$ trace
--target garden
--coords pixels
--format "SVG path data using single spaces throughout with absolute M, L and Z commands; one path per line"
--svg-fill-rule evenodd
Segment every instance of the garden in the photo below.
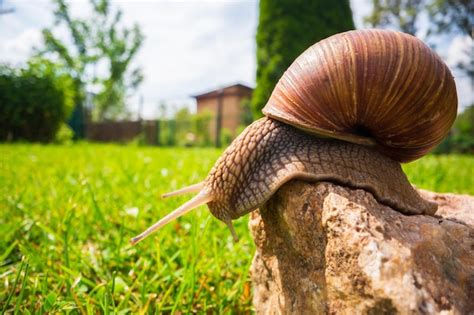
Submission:
M 328 36 L 355 28 L 349 1 L 332 4 L 326 1 L 310 1 L 299 4 L 299 10 L 288 10 L 295 5 L 291 0 L 278 4 L 265 0 L 260 1 L 255 40 L 256 87 L 251 98 L 240 104 L 245 109 L 234 131 L 221 127 L 222 112 L 209 110 L 197 113 L 185 105 L 171 113 L 164 103 L 155 102 L 158 115 L 152 137 L 156 138 L 152 146 L 143 131 L 130 141 L 102 143 L 92 141 L 87 134 L 87 124 L 108 124 L 112 134 L 120 123 L 142 125 L 141 113 L 132 113 L 128 101 L 145 79 L 137 57 L 145 38 L 140 26 L 123 23 L 121 11 L 109 0 L 90 0 L 90 16 L 75 17 L 72 3 L 64 0 L 53 0 L 52 4 L 55 23 L 41 31 L 42 45 L 19 65 L 0 62 L 0 313 L 51 314 L 63 313 L 72 314 L 187 314 L 191 313 L 224 314 L 254 313 L 252 281 L 249 271 L 257 247 L 248 229 L 249 215 L 244 216 L 233 222 L 240 241 L 235 242 L 227 226 L 213 216 L 205 205 L 175 221 L 136 245 L 130 245 L 130 239 L 190 199 L 189 195 L 163 199 L 161 195 L 204 180 L 229 143 L 248 125 L 262 116 L 261 111 L 282 74 L 297 56 L 310 45 Z M 474 106 L 462 99 L 457 118 L 446 130 L 446 139 L 420 160 L 401 165 L 409 180 L 417 189 L 474 196 Z M 434 20 L 433 34 L 466 34 L 463 28 L 464 14 L 449 8 L 449 1 L 426 1 L 425 7 L 415 9 L 386 1 L 371 1 L 372 13 L 364 19 L 367 26 L 383 28 L 391 25 L 406 33 L 415 34 L 418 16 L 412 12 L 423 9 Z M 472 79 L 472 61 L 455 68 Z M 413 23 L 405 25 L 397 13 L 404 10 Z M 456 30 L 448 28 L 447 19 L 459 21 Z M 0 0 L 0 14 L 16 14 L 3 11 Z M 95 70 L 105 65 L 106 71 Z

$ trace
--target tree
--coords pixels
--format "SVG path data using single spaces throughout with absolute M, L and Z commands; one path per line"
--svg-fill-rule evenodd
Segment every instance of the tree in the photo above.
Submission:
M 99 90 L 94 99 L 94 117 L 100 120 L 117 118 L 125 113 L 125 103 L 127 92 L 133 92 L 144 78 L 139 67 L 130 71 L 130 64 L 141 46 L 144 38 L 139 27 L 135 24 L 132 28 L 120 27 L 122 13 L 120 9 L 112 10 L 109 0 L 90 0 L 92 14 L 88 19 L 73 18 L 70 12 L 70 7 L 66 0 L 53 0 L 55 5 L 54 15 L 56 19 L 54 27 L 43 29 L 43 36 L 45 47 L 40 53 L 63 61 L 75 80 L 78 91 L 76 101 L 79 106 L 83 104 L 86 90 L 96 86 Z M 62 25 L 68 29 L 72 45 L 68 45 L 54 34 L 54 28 Z M 107 69 L 105 75 L 96 71 L 99 65 L 105 65 Z
M 429 22 L 426 41 L 434 36 L 443 34 L 446 35 L 453 35 L 458 34 L 471 36 L 471 28 L 474 23 L 474 1 L 470 0 L 372 0 L 373 8 L 371 14 L 364 18 L 365 23 L 372 27 L 384 27 L 391 26 L 396 28 L 401 31 L 414 35 L 419 31 L 419 22 L 423 14 L 421 13 L 426 13 Z M 457 67 L 474 81 L 474 62 L 473 58 L 467 58 L 470 62 L 457 64 Z M 465 54 L 471 54 L 468 50 Z
M 421 8 L 425 7 L 426 3 L 426 0 L 372 0 L 373 9 L 370 15 L 364 18 L 365 23 L 373 27 L 382 27 L 393 26 L 403 32 L 413 35 L 415 35 L 418 29 L 416 24 Z
M 418 32 L 418 23 L 422 12 L 427 13 L 432 26 L 428 31 L 428 35 L 435 34 L 460 33 L 470 35 L 472 25 L 474 24 L 474 16 L 469 13 L 474 11 L 474 3 L 470 0 L 372 0 L 373 9 L 370 15 L 366 16 L 363 21 L 368 25 L 374 27 L 384 27 L 391 26 L 395 27 L 401 31 L 414 35 Z
M 461 33 L 467 35 L 471 35 L 472 27 L 474 24 L 474 2 L 471 0 L 429 0 L 428 11 L 429 15 L 436 27 L 435 32 L 438 33 Z
M 260 8 L 259 23 L 256 36 L 257 46 L 257 85 L 252 97 L 252 109 L 255 117 L 262 116 L 261 110 L 267 101 L 274 87 L 283 73 L 298 55 L 314 43 L 333 34 L 353 29 L 354 25 L 348 0 L 335 1 L 315 0 L 311 1 L 299 0 L 260 0 Z

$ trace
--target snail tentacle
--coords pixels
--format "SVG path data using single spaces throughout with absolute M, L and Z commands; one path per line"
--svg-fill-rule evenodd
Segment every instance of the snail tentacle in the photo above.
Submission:
M 155 232 L 167 224 L 192 210 L 213 200 L 214 197 L 206 190 L 202 190 L 194 197 L 175 210 L 164 217 L 151 226 L 143 232 L 137 236 L 133 237 L 130 242 L 133 246 L 151 234 Z
M 193 192 L 197 192 L 201 191 L 204 185 L 204 182 L 200 182 L 195 184 L 178 189 L 178 190 L 166 193 L 161 196 L 162 198 L 166 198 L 174 196 L 177 196 Z

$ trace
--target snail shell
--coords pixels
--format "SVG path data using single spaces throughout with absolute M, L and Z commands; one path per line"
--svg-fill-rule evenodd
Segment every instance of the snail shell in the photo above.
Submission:
M 334 35 L 313 45 L 297 58 L 280 79 L 263 111 L 265 115 L 311 133 L 367 145 L 375 145 L 379 151 L 399 162 L 408 162 L 421 157 L 442 141 L 449 131 L 457 112 L 457 96 L 454 80 L 448 68 L 436 54 L 420 40 L 408 34 L 384 30 L 357 30 Z

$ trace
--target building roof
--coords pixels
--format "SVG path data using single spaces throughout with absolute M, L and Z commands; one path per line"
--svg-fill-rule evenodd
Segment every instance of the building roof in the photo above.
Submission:
M 217 89 L 200 94 L 194 95 L 191 96 L 195 98 L 199 99 L 203 98 L 216 97 L 220 95 L 220 93 L 223 93 L 223 95 L 246 94 L 251 93 L 254 89 L 250 87 L 242 84 L 234 84 L 229 86 L 228 86 Z

